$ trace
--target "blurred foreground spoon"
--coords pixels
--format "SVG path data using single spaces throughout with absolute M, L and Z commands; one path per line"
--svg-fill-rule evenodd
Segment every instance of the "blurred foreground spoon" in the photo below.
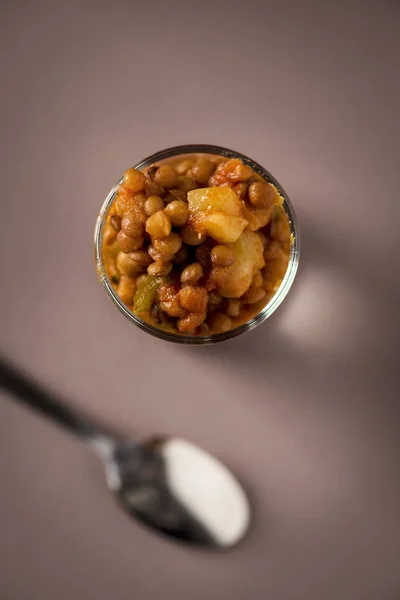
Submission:
M 49 391 L 41 387 L 0 358 L 0 386 L 30 407 L 46 416 L 87 442 L 104 464 L 108 486 L 130 515 L 163 534 L 195 545 L 218 548 L 227 548 L 237 543 L 247 531 L 250 521 L 250 506 L 244 490 L 226 466 L 204 450 L 183 439 L 175 437 L 156 437 L 143 442 L 121 439 L 95 424 L 53 397 Z

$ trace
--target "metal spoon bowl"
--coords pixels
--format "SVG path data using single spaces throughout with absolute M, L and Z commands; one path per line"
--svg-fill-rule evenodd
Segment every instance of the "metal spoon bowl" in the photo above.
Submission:
M 154 437 L 142 442 L 122 439 L 92 422 L 53 397 L 49 391 L 41 387 L 4 361 L 0 359 L 0 386 L 31 408 L 46 416 L 86 442 L 104 464 L 108 487 L 116 496 L 119 502 L 130 515 L 162 534 L 190 544 L 213 548 L 228 548 L 237 543 L 245 534 L 249 527 L 251 510 L 247 497 L 241 485 L 226 466 L 206 451 L 181 438 L 173 437 Z

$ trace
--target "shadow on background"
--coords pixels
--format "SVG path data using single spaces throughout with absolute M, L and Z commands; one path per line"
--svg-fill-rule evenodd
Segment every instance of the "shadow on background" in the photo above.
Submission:
M 340 239 L 329 239 L 320 233 L 309 219 L 300 220 L 301 240 L 301 253 L 299 270 L 293 286 L 284 302 L 268 320 L 254 330 L 230 341 L 212 346 L 190 348 L 199 360 L 217 364 L 236 372 L 242 372 L 244 377 L 263 378 L 267 384 L 269 376 L 277 376 L 288 381 L 293 380 L 307 388 L 311 386 L 322 391 L 340 379 L 342 385 L 368 387 L 371 395 L 374 391 L 380 395 L 383 377 L 387 381 L 386 395 L 380 402 L 394 408 L 392 398 L 397 387 L 396 330 L 391 319 L 399 302 L 396 280 L 385 281 L 381 276 L 378 264 L 373 264 L 363 258 L 363 249 L 356 246 L 346 247 Z M 329 309 L 323 317 L 313 318 L 320 309 L 324 310 L 324 304 L 329 304 Z M 316 340 L 309 345 L 309 327 L 316 329 L 310 333 Z M 322 289 L 328 281 L 330 297 Z M 187 348 L 179 346 L 178 351 L 187 353 Z M 363 402 L 361 395 L 353 402 Z M 351 347 L 351 351 L 346 353 L 346 346 Z M 298 329 L 298 320 L 304 321 Z

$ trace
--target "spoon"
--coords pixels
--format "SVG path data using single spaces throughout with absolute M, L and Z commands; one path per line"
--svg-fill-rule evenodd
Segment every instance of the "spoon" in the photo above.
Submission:
M 131 516 L 160 533 L 194 545 L 213 548 L 228 548 L 237 543 L 247 531 L 250 521 L 250 506 L 243 488 L 225 465 L 203 449 L 179 437 L 153 437 L 141 442 L 131 439 L 125 440 L 89 420 L 77 411 L 73 410 L 54 397 L 49 391 L 28 378 L 14 367 L 0 358 L 0 387 L 33 409 L 49 418 L 86 442 L 104 464 L 108 487 Z

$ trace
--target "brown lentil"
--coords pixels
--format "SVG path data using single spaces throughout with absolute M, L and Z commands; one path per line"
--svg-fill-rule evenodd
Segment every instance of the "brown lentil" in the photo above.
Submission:
M 132 252 L 129 254 L 130 258 L 140 264 L 144 265 L 148 265 L 152 263 L 153 261 L 146 250 L 137 250 Z
M 151 216 L 157 212 L 163 210 L 165 206 L 164 201 L 160 196 L 153 195 L 148 197 L 145 203 L 144 207 L 145 213 L 146 211 L 147 216 Z
M 216 167 L 214 163 L 212 163 L 209 159 L 201 158 L 192 165 L 191 170 L 191 175 L 194 181 L 201 184 L 206 184 L 209 178 L 214 171 Z
M 131 277 L 135 275 L 144 271 L 146 267 L 141 263 L 132 258 L 132 254 L 127 254 L 120 252 L 117 257 L 116 264 L 118 270 L 121 275 L 125 275 Z
M 168 301 L 164 301 L 160 302 L 160 306 L 165 313 L 167 313 L 170 317 L 177 318 L 183 318 L 187 316 L 187 311 L 182 308 L 179 301 L 179 297 L 178 296 Z
M 154 262 L 148 266 L 147 271 L 149 275 L 162 277 L 163 276 L 168 276 L 172 269 L 172 263 L 169 262 L 157 261 L 155 262 Z
M 133 195 L 135 205 L 137 208 L 142 210 L 143 213 L 144 209 L 144 208 L 147 198 L 146 194 L 143 192 L 138 192 Z
M 225 267 L 230 266 L 235 262 L 235 258 L 234 253 L 231 248 L 225 245 L 216 245 L 211 251 L 211 260 L 214 265 L 219 266 Z
M 154 245 L 150 244 L 147 250 L 149 255 L 154 261 L 171 260 L 173 259 L 173 255 L 164 255 L 159 252 L 155 247 Z
M 182 245 L 182 240 L 178 233 L 173 232 L 167 236 L 161 239 L 154 239 L 153 245 L 158 252 L 163 256 L 170 256 L 176 254 L 180 249 Z
M 135 208 L 136 204 L 135 200 L 134 195 L 130 190 L 125 189 L 121 189 L 118 193 L 116 197 L 115 205 L 116 211 L 119 216 L 123 217 L 125 213 Z
M 124 176 L 124 185 L 129 189 L 134 192 L 138 192 L 144 189 L 145 177 L 143 173 L 135 169 L 131 168 L 125 171 Z
M 197 284 L 199 280 L 203 277 L 203 268 L 200 263 L 196 262 L 189 265 L 182 271 L 180 279 L 182 284 L 189 285 L 193 285 Z
M 121 221 L 121 227 L 122 231 L 126 236 L 131 237 L 139 237 L 143 235 L 145 228 L 146 218 L 146 214 L 139 208 L 135 208 L 125 214 Z
M 154 176 L 154 180 L 165 188 L 168 189 L 176 187 L 177 181 L 177 173 L 174 167 L 170 165 L 161 165 L 157 170 Z
M 167 236 L 171 233 L 171 223 L 164 211 L 158 211 L 151 216 L 147 219 L 145 228 L 147 233 L 154 239 L 160 239 Z
M 206 238 L 206 234 L 200 234 L 186 226 L 183 226 L 180 230 L 180 234 L 184 243 L 188 244 L 190 246 L 197 246 L 203 243 Z
M 188 207 L 187 203 L 180 200 L 174 200 L 168 204 L 168 205 L 165 209 L 165 213 L 168 217 L 170 221 L 173 226 L 180 226 L 184 225 L 187 221 L 188 217 Z
M 128 236 L 121 230 L 117 235 L 117 240 L 120 248 L 122 252 L 128 253 L 138 249 L 143 245 L 144 239 L 143 237 L 132 237 Z
M 265 208 L 273 205 L 274 200 L 275 196 L 275 192 L 273 188 L 268 183 L 264 182 L 256 181 L 250 185 L 248 193 L 250 202 L 253 206 Z

